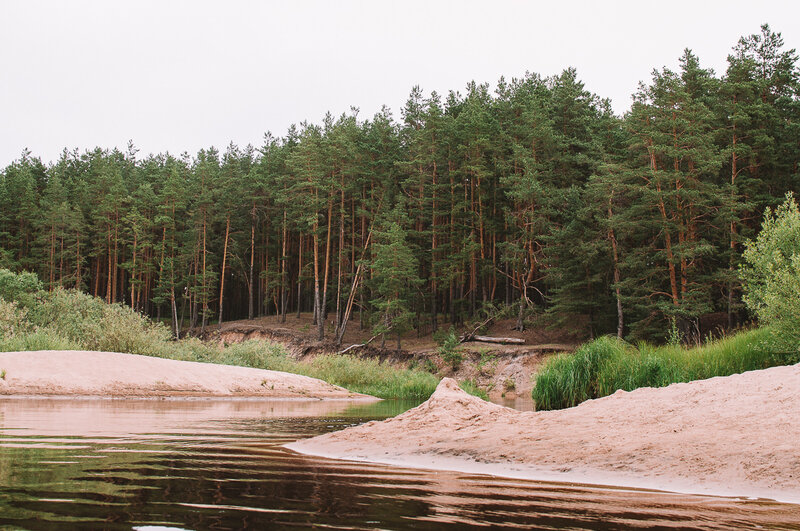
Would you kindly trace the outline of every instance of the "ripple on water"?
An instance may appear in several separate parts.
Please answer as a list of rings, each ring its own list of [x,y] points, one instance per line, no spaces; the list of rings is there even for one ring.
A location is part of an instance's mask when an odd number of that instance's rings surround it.
[[[178,402],[85,400],[0,400],[0,527],[35,529],[66,527],[85,529],[219,529],[317,527],[357,529],[458,529],[463,527],[625,529],[651,528],[674,529],[800,529],[800,506],[765,501],[672,494],[628,489],[538,482],[455,473],[406,469],[322,459],[296,454],[281,447],[284,443],[399,413],[397,405],[353,406],[342,402],[278,403],[207,401]]]

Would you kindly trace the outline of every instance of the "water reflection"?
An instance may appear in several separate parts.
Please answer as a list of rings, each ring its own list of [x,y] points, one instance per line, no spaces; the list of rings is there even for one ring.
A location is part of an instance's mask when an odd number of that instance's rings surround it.
[[[188,529],[256,529],[316,526],[354,529],[455,529],[467,526],[610,529],[651,527],[674,529],[718,529],[741,528],[800,529],[800,507],[766,502],[532,482],[455,473],[412,470],[321,459],[299,455],[281,448],[284,443],[395,414],[416,404],[319,402],[31,400],[0,400],[0,528],[50,529],[56,527],[91,529],[171,528]]]

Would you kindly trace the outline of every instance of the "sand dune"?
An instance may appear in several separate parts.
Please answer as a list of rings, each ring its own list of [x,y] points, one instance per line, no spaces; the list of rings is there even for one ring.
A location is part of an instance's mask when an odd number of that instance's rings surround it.
[[[452,379],[443,380],[429,401],[392,419],[370,423],[287,445],[292,450],[324,457],[554,481],[650,488],[680,492],[761,497],[800,503],[800,364],[655,389],[647,388],[589,401],[571,409],[543,412],[520,412],[482,401],[461,391]]]
[[[233,366],[173,360],[121,353],[81,351],[0,352],[0,373],[5,370],[5,377],[0,380],[0,395],[45,395],[129,397],[244,397],[320,399],[378,399],[349,391],[314,378],[275,371]]]

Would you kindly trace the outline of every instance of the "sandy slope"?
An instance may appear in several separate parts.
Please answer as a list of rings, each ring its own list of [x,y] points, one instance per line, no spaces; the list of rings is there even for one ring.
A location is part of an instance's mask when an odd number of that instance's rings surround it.
[[[452,379],[443,380],[429,401],[390,420],[370,423],[287,445],[295,451],[327,457],[546,480],[650,488],[682,492],[764,497],[800,503],[800,364],[654,389],[647,388],[586,402],[571,409],[547,412],[520,412],[482,401],[461,391]]]
[[[78,395],[128,397],[173,396],[222,396],[280,398],[373,399],[310,377],[280,372],[250,368],[163,359],[130,354],[84,351],[0,352],[0,373],[5,370],[5,378],[0,380],[0,395]]]

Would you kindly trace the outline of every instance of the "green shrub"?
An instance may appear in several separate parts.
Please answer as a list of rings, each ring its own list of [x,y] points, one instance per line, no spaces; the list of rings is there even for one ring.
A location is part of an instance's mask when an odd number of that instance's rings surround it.
[[[169,330],[159,323],[155,323],[128,307],[120,304],[108,304],[96,297],[74,290],[59,289],[41,296],[41,303],[32,308],[29,313],[31,323],[36,327],[49,329],[72,342],[81,349],[120,352],[155,356],[162,355],[164,350],[170,346],[171,335]]]
[[[24,308],[20,308],[16,302],[6,300],[0,297],[0,339],[11,338],[29,332],[31,327],[27,319],[27,312]]]
[[[36,295],[42,291],[43,287],[36,274],[27,272],[15,273],[7,269],[0,269],[0,298],[4,299],[11,302],[16,302],[22,307],[27,307],[33,305],[36,300]]]
[[[442,339],[441,343],[437,350],[437,352],[445,363],[451,366],[454,371],[457,371],[464,359],[464,355],[458,347],[460,343],[459,339],[454,330],[452,328]]]
[[[786,200],[773,212],[767,209],[760,232],[755,240],[746,242],[743,256],[744,262],[740,268],[740,275],[744,290],[743,299],[749,309],[756,314],[760,322],[770,325],[782,347],[795,351],[794,361],[800,361],[800,267],[800,212],[792,194],[787,194]]]

